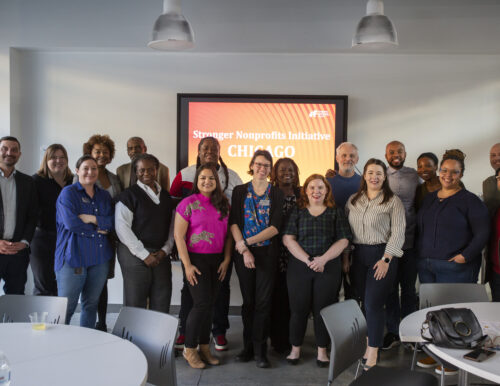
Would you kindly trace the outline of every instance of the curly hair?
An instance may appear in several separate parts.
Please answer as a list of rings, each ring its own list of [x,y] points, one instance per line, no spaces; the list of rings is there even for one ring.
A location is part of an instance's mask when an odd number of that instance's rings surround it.
[[[278,186],[278,182],[277,177],[279,166],[282,162],[290,162],[294,171],[294,182],[293,180],[292,185],[295,189],[299,187],[299,170],[297,164],[290,158],[285,157],[277,160],[271,172],[270,182],[275,186]]]
[[[307,196],[307,188],[310,182],[317,179],[321,180],[325,184],[326,192],[324,201],[324,205],[327,207],[332,208],[336,206],[334,200],[331,187],[325,177],[319,174],[313,174],[307,178],[304,183],[300,191],[300,196],[297,201],[297,204],[300,209],[306,208],[309,204],[309,200]]]
[[[83,144],[83,154],[91,154],[93,147],[97,144],[106,146],[110,152],[110,161],[113,160],[115,153],[115,145],[113,140],[107,135],[101,135],[97,134],[92,136],[91,136],[87,142]]]
[[[443,156],[441,161],[440,166],[447,160],[454,160],[460,163],[462,174],[465,170],[465,167],[464,160],[466,156],[461,150],[457,149],[453,149],[449,150],[446,150]]]

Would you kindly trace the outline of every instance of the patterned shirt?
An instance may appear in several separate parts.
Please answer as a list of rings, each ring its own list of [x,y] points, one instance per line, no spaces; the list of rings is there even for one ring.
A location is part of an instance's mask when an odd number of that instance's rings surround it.
[[[251,183],[248,186],[248,190],[247,195],[244,201],[244,223],[243,236],[245,239],[257,235],[269,226],[270,216],[270,194],[271,184],[269,184],[264,194],[260,196],[256,194]],[[266,246],[270,244],[269,239],[252,245],[254,246]]]
[[[54,268],[56,272],[60,270],[65,262],[72,268],[87,267],[101,264],[111,259],[115,255],[112,246],[108,239],[108,235],[100,234],[98,230],[110,232],[114,230],[114,212],[112,200],[108,192],[95,185],[94,190],[94,196],[90,197],[80,183],[77,182],[62,189],[56,203],[56,216],[57,238]],[[81,214],[96,215],[98,226],[85,223],[77,216]]]
[[[300,209],[296,206],[291,211],[289,219],[284,228],[283,234],[295,235],[298,243],[310,257],[319,256],[326,252],[335,242],[341,239],[345,239],[352,240],[352,236],[348,221],[342,209],[336,208],[328,208],[321,214],[317,216],[312,216],[307,208]]]
[[[204,254],[215,254],[223,252],[228,226],[228,215],[220,221],[220,213],[212,204],[209,198],[200,193],[189,196],[182,200],[177,206],[176,211],[181,217],[189,223],[185,238],[188,251],[190,252]]]

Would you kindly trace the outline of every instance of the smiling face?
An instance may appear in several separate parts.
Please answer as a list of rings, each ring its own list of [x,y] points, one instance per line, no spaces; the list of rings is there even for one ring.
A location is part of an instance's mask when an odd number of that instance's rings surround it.
[[[19,144],[16,141],[4,140],[0,144],[0,164],[6,165],[4,167],[10,168],[14,167],[21,155]]]
[[[500,168],[500,143],[498,143],[491,148],[490,153],[490,163],[493,169],[496,170],[499,168]]]
[[[421,178],[425,181],[429,181],[434,177],[436,176],[437,169],[437,165],[435,164],[433,160],[427,157],[422,157],[418,160],[417,165],[417,172],[420,178]]]
[[[138,181],[150,187],[154,186],[157,176],[157,170],[156,165],[153,161],[149,160],[142,160],[137,162],[136,169],[136,174]]]
[[[441,183],[443,189],[451,190],[454,189],[458,189],[463,173],[460,162],[456,160],[449,159],[444,161],[441,165],[439,175],[439,179]]]
[[[96,161],[90,159],[83,161],[80,165],[80,167],[76,169],[76,173],[78,176],[78,180],[81,185],[93,185],[97,181],[98,175],[98,169]]]
[[[201,166],[209,162],[213,162],[213,163],[217,164],[220,156],[219,152],[220,150],[218,142],[212,139],[207,139],[202,142],[198,152],[198,157],[199,155]]]
[[[65,172],[66,169],[68,164],[68,161],[64,153],[61,149],[56,149],[51,156],[47,161],[47,166],[49,170],[52,175],[57,175]]]
[[[271,163],[263,156],[258,155],[254,160],[250,167],[251,171],[252,169],[254,179],[263,180],[267,179],[271,171]]]
[[[102,168],[103,168],[111,162],[110,151],[110,150],[106,145],[102,144],[95,144],[92,149],[91,156],[97,161],[97,165]]]
[[[399,169],[403,167],[406,158],[406,154],[404,145],[398,142],[390,142],[386,147],[386,152],[385,156],[388,163],[391,167],[395,169]]]
[[[314,205],[323,204],[327,193],[327,188],[324,182],[320,179],[315,179],[310,181],[305,190],[308,199],[309,205]]]
[[[200,192],[201,193],[205,196],[209,197],[216,188],[216,179],[211,169],[205,169],[200,172],[197,182],[197,187]]]
[[[278,185],[290,185],[294,183],[296,177],[294,168],[291,162],[284,160],[286,161],[281,161],[278,166],[276,173],[276,177],[278,182]]]
[[[374,164],[370,164],[366,169],[365,173],[363,177],[367,185],[368,190],[376,191],[381,190],[386,177],[384,173],[384,169],[380,165]]]
[[[337,149],[336,160],[339,166],[341,173],[345,174],[349,174],[353,172],[356,165],[359,159],[358,152],[352,145],[346,144]]]

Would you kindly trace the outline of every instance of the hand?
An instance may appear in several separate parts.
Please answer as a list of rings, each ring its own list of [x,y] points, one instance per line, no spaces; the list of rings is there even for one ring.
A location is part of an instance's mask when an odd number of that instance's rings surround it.
[[[191,286],[194,286],[199,283],[198,282],[196,276],[196,274],[201,275],[201,273],[196,266],[195,266],[191,264],[189,266],[185,266],[185,273],[187,281],[189,282]]]
[[[158,262],[159,263],[167,256],[165,252],[161,249],[153,253],[152,254],[154,255]]]
[[[454,262],[459,264],[463,264],[466,263],[465,257],[461,254],[459,254],[457,255],[447,261]]]
[[[247,249],[243,254],[243,258],[245,267],[251,269],[255,269],[255,259],[252,253]]]
[[[11,255],[13,255],[17,253],[28,246],[25,243],[21,242],[11,242],[4,240],[0,240],[0,254]]]
[[[229,259],[225,259],[219,266],[218,270],[219,278],[220,281],[223,281],[227,273],[228,268],[230,261]]]
[[[89,223],[97,225],[97,221],[96,216],[92,215],[84,214],[80,214],[78,217],[83,221],[81,222],[87,223],[85,224]]]
[[[336,177],[334,176],[338,173],[336,171],[332,169],[328,169],[326,173],[325,174],[325,178],[331,178]]]
[[[107,235],[109,232],[105,230],[97,230],[98,233],[103,235]]]
[[[245,246],[245,242],[243,239],[238,241],[235,244],[235,249],[241,254],[242,254],[248,249],[246,245]]]
[[[321,256],[316,256],[318,257],[314,257],[312,261],[309,262],[308,267],[314,271],[317,272],[322,272],[324,271],[324,267],[326,263],[326,260]]]
[[[154,267],[158,265],[160,263],[157,260],[156,256],[152,253],[151,253],[143,260],[145,264],[149,267]]]
[[[380,280],[384,278],[386,275],[389,268],[390,263],[386,263],[382,260],[378,260],[376,264],[373,267],[374,271],[375,269],[374,277],[376,280]]]
[[[350,269],[350,263],[349,254],[348,256],[347,254],[342,256],[342,270],[344,273],[348,273]]]

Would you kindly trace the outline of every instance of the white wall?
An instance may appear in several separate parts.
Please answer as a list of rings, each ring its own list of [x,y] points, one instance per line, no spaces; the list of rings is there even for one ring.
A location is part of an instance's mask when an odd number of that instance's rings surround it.
[[[464,184],[473,192],[480,193],[482,180],[492,173],[488,159],[490,145],[500,140],[500,55],[420,55],[302,54],[119,53],[16,50],[11,55],[10,73],[11,85],[11,133],[18,136],[22,142],[23,156],[18,168],[29,173],[36,171],[41,155],[40,147],[55,142],[63,143],[69,151],[71,165],[81,153],[81,144],[93,133],[107,133],[116,141],[117,153],[111,166],[112,170],[127,160],[125,145],[127,137],[141,135],[152,152],[175,173],[176,131],[176,94],[181,92],[222,93],[330,94],[349,95],[348,136],[360,149],[360,167],[370,157],[383,158],[385,143],[396,138],[406,144],[408,156],[407,166],[415,166],[416,158],[423,151],[433,151],[439,156],[447,149],[459,147],[467,154]],[[120,303],[122,281],[117,278],[110,282],[110,303]],[[180,270],[175,271],[174,304],[179,304]],[[240,304],[238,287],[234,282],[232,304]]]

